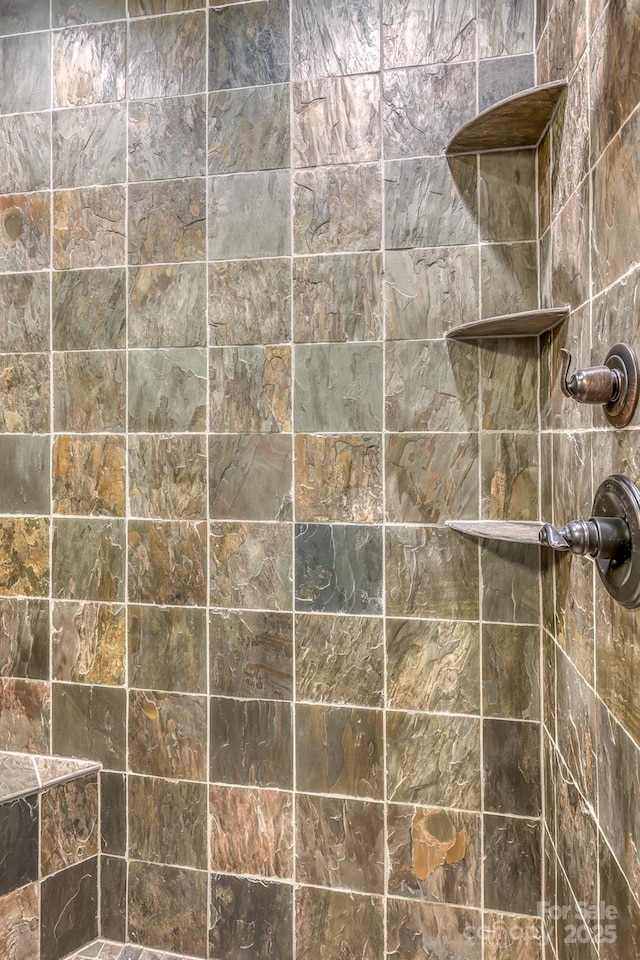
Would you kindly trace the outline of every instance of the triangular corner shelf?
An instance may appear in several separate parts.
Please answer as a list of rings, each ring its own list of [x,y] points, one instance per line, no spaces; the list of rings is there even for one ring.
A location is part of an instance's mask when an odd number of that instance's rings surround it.
[[[542,309],[492,317],[455,326],[447,331],[446,338],[464,340],[468,339],[509,337],[513,338],[537,336],[552,329],[565,320],[569,314],[569,307]]]
[[[564,80],[530,88],[491,106],[459,129],[446,148],[447,155],[534,147],[538,145],[552,119],[560,99],[568,84]]]

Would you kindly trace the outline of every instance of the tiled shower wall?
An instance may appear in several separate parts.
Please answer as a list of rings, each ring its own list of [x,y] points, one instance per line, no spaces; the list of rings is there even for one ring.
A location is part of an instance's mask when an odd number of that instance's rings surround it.
[[[539,4],[538,68],[540,81],[570,77],[568,96],[541,151],[540,214],[543,302],[572,305],[570,322],[545,342],[542,357],[542,476],[548,478],[543,497],[558,523],[589,515],[595,490],[610,473],[622,473],[638,483],[640,476],[639,415],[621,432],[608,426],[600,410],[570,404],[561,398],[558,380],[560,346],[572,350],[579,365],[601,364],[610,347],[622,340],[639,352],[640,230],[639,197],[640,7],[636,0],[561,0]],[[619,960],[640,954],[640,614],[615,604],[601,586],[591,564],[565,558],[552,563],[546,557],[544,584],[545,733],[547,886],[546,899],[569,912],[557,925],[557,956]],[[589,906],[602,903],[608,914],[587,913]],[[573,926],[587,942],[579,946]],[[596,944],[599,924],[604,938]]]
[[[536,155],[531,151],[445,160],[446,139],[480,108],[534,82],[535,10],[519,0],[297,0],[203,5],[203,0],[112,0],[0,0],[0,428],[1,747],[95,758],[102,762],[101,930],[104,935],[211,958],[455,957],[480,960],[483,920],[489,931],[484,959],[508,956],[495,931],[500,920],[535,937],[541,875],[539,574],[537,550],[483,547],[445,529],[451,517],[538,517],[538,370],[536,342],[447,343],[442,336],[455,323],[537,306]],[[523,960],[541,956],[533,938]]]

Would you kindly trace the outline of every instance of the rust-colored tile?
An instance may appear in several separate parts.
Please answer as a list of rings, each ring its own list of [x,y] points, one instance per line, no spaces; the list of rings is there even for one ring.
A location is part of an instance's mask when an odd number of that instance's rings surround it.
[[[354,435],[324,436],[298,434],[295,439],[296,484],[295,495],[296,517],[298,521],[373,523],[382,522],[382,450],[380,437],[375,435]]]
[[[191,523],[175,521],[158,522],[139,520],[129,521],[129,597],[131,602],[206,606],[206,545],[207,529],[205,523]]]
[[[3,228],[0,232],[0,273],[12,273],[47,268],[50,264],[50,195],[45,193],[30,193],[32,194],[6,196],[0,197],[0,220]]]
[[[364,896],[348,892],[302,887],[296,891],[296,941],[298,954],[308,960],[324,960],[327,955],[334,957],[344,956],[361,960],[377,960],[384,955],[384,935],[383,902],[382,897]]]
[[[275,433],[291,431],[291,351],[289,346],[246,346],[240,347],[213,348],[210,353],[210,371],[211,431],[227,433]]]
[[[88,267],[102,267],[115,266],[125,262],[125,188],[120,186],[104,186],[54,192],[54,238],[53,247],[54,269],[61,270]]]
[[[90,777],[83,777],[51,788],[43,793],[40,802],[41,834],[41,870],[45,876],[94,856],[98,853],[98,793],[97,774]]]
[[[207,706],[205,697],[145,691],[131,691],[129,695],[129,765],[132,771],[153,776],[200,781],[207,781]]]
[[[120,685],[125,683],[125,659],[126,649],[125,612],[123,607],[96,603],[73,603],[58,601],[54,603],[52,622],[53,629],[52,644],[52,676],[57,680],[110,685]]]
[[[21,434],[45,433],[49,432],[49,408],[50,374],[49,358],[43,354],[6,356],[0,357],[0,432]]]
[[[39,956],[39,884],[33,883],[12,892],[0,899],[0,912],[3,928],[3,942],[0,946],[0,960],[36,960]]]
[[[56,437],[53,445],[52,462],[53,512],[59,514],[82,515],[105,515],[123,517],[125,513],[125,442],[122,436],[103,436],[85,437],[62,435]]]
[[[292,795],[286,792],[254,788],[248,789],[230,786],[211,785],[210,790],[211,845],[210,870],[265,877],[291,878],[293,874],[293,808]]]
[[[9,518],[0,518],[0,595],[49,596],[49,552],[50,524],[47,519]]]
[[[0,740],[6,750],[40,754],[49,752],[50,724],[50,684],[45,682],[2,678],[0,682]]]

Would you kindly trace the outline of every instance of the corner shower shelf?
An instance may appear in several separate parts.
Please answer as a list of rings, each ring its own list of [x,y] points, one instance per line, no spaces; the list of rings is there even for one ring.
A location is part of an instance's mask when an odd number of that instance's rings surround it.
[[[569,316],[569,307],[556,308],[529,311],[492,317],[456,326],[447,331],[446,339],[464,339],[537,336],[554,328]]]
[[[503,541],[515,543],[540,545],[539,534],[543,526],[542,522],[508,521],[485,520],[469,521],[446,521],[446,526],[461,533],[474,537],[496,541]]]
[[[505,150],[537,146],[552,119],[560,99],[567,87],[567,81],[560,81],[530,88],[493,105],[460,128],[448,144],[445,152],[450,155],[496,150]]]

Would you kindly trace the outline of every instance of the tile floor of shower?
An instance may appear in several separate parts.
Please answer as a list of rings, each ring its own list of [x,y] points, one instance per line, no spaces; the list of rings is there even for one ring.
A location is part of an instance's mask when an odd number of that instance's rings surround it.
[[[68,955],[65,960],[112,960],[191,960],[187,955],[162,952],[130,944],[125,944],[99,939]]]

